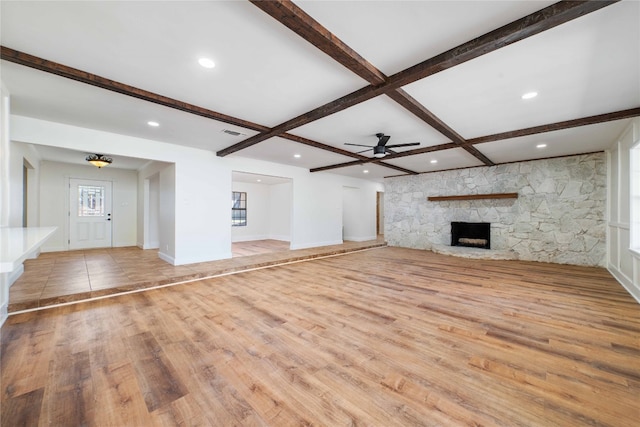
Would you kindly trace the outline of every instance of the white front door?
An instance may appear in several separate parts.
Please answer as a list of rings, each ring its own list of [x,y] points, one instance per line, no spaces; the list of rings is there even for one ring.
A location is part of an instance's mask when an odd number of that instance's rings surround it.
[[[112,228],[111,203],[112,183],[108,181],[70,179],[69,221],[69,249],[80,249],[108,247],[112,247]]]

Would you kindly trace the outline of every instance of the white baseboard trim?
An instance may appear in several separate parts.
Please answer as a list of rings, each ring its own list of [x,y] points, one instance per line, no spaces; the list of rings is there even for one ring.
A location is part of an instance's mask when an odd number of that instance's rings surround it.
[[[291,244],[290,249],[295,250],[300,249],[304,249],[323,246],[327,246],[334,245],[343,244],[343,240],[336,240],[332,241],[318,242],[313,243],[303,244]]]
[[[153,242],[148,244],[140,246],[140,244],[138,247],[144,250],[155,249],[159,249],[160,245],[159,242]]]
[[[158,257],[164,261],[172,265],[177,265],[175,262],[175,258],[171,256],[160,251],[158,253]]]
[[[271,235],[267,238],[271,240],[276,240],[281,241],[290,242],[290,236],[288,235]]]
[[[251,241],[262,240],[266,240],[270,238],[266,235],[255,235],[251,236],[238,236],[232,237],[232,243],[241,242]]]
[[[611,265],[609,265],[607,269],[612,275],[629,293],[639,304],[640,302],[640,289],[633,285],[632,281],[628,277],[618,270]]]

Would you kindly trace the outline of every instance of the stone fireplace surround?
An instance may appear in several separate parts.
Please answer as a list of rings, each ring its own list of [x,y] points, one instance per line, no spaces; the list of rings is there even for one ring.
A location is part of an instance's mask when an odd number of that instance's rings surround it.
[[[453,254],[471,257],[514,259],[605,267],[606,249],[605,207],[606,201],[606,166],[604,153],[589,154],[523,162],[487,167],[480,167],[389,178],[385,180],[385,238],[389,245],[438,251],[450,245],[450,223],[454,221],[491,223],[491,250],[453,247]],[[518,199],[499,199],[428,201],[427,197],[436,196],[500,193],[518,193]]]

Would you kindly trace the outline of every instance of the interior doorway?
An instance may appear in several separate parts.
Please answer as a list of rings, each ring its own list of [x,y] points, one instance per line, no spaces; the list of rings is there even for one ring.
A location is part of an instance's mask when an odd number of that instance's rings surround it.
[[[384,192],[377,192],[376,195],[376,233],[379,237],[384,235]]]

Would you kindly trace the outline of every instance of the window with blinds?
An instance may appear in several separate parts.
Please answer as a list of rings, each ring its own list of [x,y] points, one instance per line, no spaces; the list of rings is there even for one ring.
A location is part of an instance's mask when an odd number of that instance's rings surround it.
[[[232,226],[247,226],[247,192],[232,192]]]

